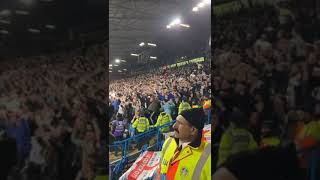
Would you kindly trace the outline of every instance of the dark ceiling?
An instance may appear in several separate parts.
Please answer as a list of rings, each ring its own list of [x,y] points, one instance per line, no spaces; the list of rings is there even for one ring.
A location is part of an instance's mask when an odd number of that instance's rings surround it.
[[[82,38],[89,42],[106,41],[107,37],[107,27],[108,23],[107,18],[107,0],[0,0],[0,52],[1,56],[20,55],[28,55],[46,52],[52,52],[69,48],[80,47]]]
[[[192,8],[198,4],[201,0],[125,0],[121,1],[115,0],[109,0],[109,63],[114,63],[116,58],[124,59],[128,61],[117,68],[122,68],[131,69],[137,65],[137,57],[130,56],[131,53],[137,53],[142,49],[138,46],[140,42],[151,42],[157,44],[157,47],[152,50],[151,54],[158,57],[160,61],[168,58],[186,56],[193,51],[198,51],[205,47],[211,34],[211,7],[205,7],[196,13],[192,12]],[[169,30],[165,27],[176,17],[181,17],[183,23],[189,24],[192,28],[179,30],[175,29]]]

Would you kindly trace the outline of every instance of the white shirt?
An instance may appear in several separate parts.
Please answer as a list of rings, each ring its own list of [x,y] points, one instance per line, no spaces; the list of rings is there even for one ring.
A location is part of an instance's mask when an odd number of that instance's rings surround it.
[[[180,139],[179,141],[179,146],[178,147],[182,146],[181,150],[182,149],[185,148],[187,145],[191,143],[192,142],[182,142]]]

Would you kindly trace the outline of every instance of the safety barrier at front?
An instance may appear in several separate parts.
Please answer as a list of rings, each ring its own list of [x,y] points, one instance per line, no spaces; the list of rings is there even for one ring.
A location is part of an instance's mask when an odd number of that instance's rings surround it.
[[[162,145],[161,136],[162,132],[160,131],[165,127],[170,127],[175,123],[175,119],[169,123],[163,125],[156,128],[152,128],[149,130],[143,133],[136,135],[133,136],[124,140],[119,141],[115,141],[114,143],[109,146],[109,151],[115,151],[117,155],[120,149],[121,153],[121,157],[126,156],[129,154],[129,149],[133,149],[132,143],[133,144],[137,144],[137,149],[141,149],[144,143],[139,141],[141,141],[141,140],[145,142],[151,138],[156,136],[156,141],[157,142],[150,144],[155,146],[155,150],[161,150]],[[211,122],[211,110],[209,110],[208,113],[207,120],[204,124],[210,124]]]
[[[156,146],[155,150],[160,150],[161,148],[161,129],[165,127],[172,126],[175,122],[175,120],[174,120],[169,123],[163,125],[156,128],[152,128],[149,130],[143,133],[136,135],[133,136],[124,140],[119,141],[115,141],[113,144],[109,145],[109,151],[119,151],[117,150],[121,149],[121,156],[123,157],[129,155],[129,150],[132,149],[133,146],[131,145],[135,144],[141,149],[144,144],[149,142],[148,141],[149,139],[153,137],[156,137],[156,142],[151,144]],[[140,141],[145,141],[143,142]]]
[[[120,141],[116,141],[109,146],[109,152],[114,152],[116,157],[120,151],[121,154],[120,159],[116,159],[110,163],[110,179],[117,179],[117,176],[123,172],[127,164],[134,162],[139,155],[146,150],[160,151],[164,142],[164,139],[162,135],[161,129],[168,127],[172,127],[176,120],[174,120],[169,123],[163,125],[156,128],[152,128],[145,132],[128,138]],[[211,111],[209,109],[207,119],[204,124],[210,124],[212,119],[211,118]],[[110,153],[109,156],[110,159]]]
[[[117,154],[120,150],[121,152],[121,159],[110,163],[110,173],[111,179],[116,176],[122,173],[125,168],[126,165],[131,162],[134,162],[137,157],[143,152],[146,150],[153,150],[157,151],[161,150],[162,145],[164,141],[161,130],[165,127],[171,126],[175,123],[175,119],[169,123],[163,125],[156,128],[152,128],[148,131],[131,137],[124,140],[114,142],[113,144],[109,145],[109,152],[113,152],[113,151]],[[155,138],[155,142],[150,142],[154,136]],[[137,146],[134,148],[135,144]],[[110,159],[110,155],[109,153],[109,157]]]

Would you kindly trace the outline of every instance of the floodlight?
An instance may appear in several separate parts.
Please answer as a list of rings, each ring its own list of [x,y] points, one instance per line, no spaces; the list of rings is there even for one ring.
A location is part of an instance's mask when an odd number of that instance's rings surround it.
[[[202,8],[202,6],[203,8],[205,4],[202,2],[198,4],[198,7]]]
[[[192,11],[197,12],[198,11],[198,7],[194,7],[192,10]]]
[[[180,24],[181,22],[182,21],[178,18],[172,21],[173,26],[174,25]]]
[[[118,59],[115,60],[116,63],[120,63],[120,60]]]
[[[180,26],[188,28],[190,28],[190,25],[186,24],[180,24]]]
[[[145,45],[145,44],[146,43],[142,42],[138,45],[141,47]]]
[[[137,54],[131,53],[131,56],[139,56],[139,54]]]
[[[151,56],[150,55],[150,59],[157,59],[157,57]]]
[[[151,43],[146,43],[150,46],[152,46],[156,47],[158,45]]]

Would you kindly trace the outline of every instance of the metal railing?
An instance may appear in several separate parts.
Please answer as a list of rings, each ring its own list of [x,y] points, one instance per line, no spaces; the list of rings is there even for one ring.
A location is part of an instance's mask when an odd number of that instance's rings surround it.
[[[121,148],[121,158],[112,162],[110,162],[110,180],[119,178],[118,176],[122,173],[126,166],[127,165],[133,162],[138,158],[140,154],[147,150],[151,149],[156,151],[160,151],[164,142],[164,139],[162,139],[162,134],[161,130],[165,127],[170,127],[174,124],[176,120],[174,120],[170,122],[161,126],[152,128],[149,130],[145,132],[128,138],[120,141],[116,141],[113,143],[109,145],[109,152],[114,150],[117,151]],[[130,152],[130,145],[139,143],[139,140],[141,144],[142,148],[137,151],[139,152],[131,153]],[[156,143],[153,145],[149,146],[149,141],[152,137],[156,137]],[[211,118],[211,114],[209,110],[206,123],[204,124],[210,124],[212,119]],[[142,140],[144,143],[141,142]]]

